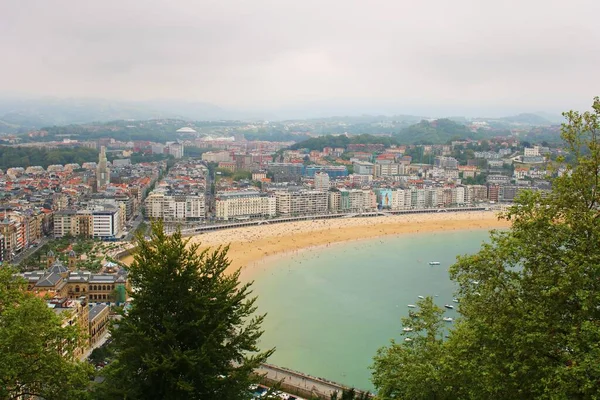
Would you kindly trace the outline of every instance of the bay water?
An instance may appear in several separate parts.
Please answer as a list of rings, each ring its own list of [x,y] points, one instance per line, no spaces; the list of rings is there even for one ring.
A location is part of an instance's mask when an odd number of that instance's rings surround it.
[[[476,230],[410,234],[348,242],[304,250],[279,257],[264,260],[265,267],[252,276],[254,295],[258,296],[257,304],[259,312],[268,314],[263,326],[265,332],[259,341],[262,349],[277,348],[269,363],[331,380],[360,389],[373,390],[369,367],[378,348],[389,344],[390,339],[402,340],[401,318],[408,315],[408,305],[417,303],[419,296],[432,296],[439,307],[452,303],[455,285],[449,278],[448,269],[455,261],[457,255],[475,253],[489,237],[488,230]],[[456,317],[456,311],[447,310],[445,316]],[[440,265],[430,266],[429,261],[439,261]]]

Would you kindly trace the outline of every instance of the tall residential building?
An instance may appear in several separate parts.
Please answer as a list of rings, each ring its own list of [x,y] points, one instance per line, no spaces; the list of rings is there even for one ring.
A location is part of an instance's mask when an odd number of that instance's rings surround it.
[[[272,217],[276,215],[276,197],[271,194],[262,193],[254,192],[235,192],[218,194],[215,201],[216,213],[217,219],[226,220],[239,218]]]
[[[110,170],[108,166],[108,163],[106,155],[106,147],[102,146],[100,151],[99,160],[97,165],[96,172],[97,186],[98,190],[101,188],[105,188],[110,182]]]
[[[375,194],[372,190],[346,189],[340,189],[340,210],[344,212],[362,212],[377,209],[377,199]]]
[[[167,142],[167,149],[169,154],[174,156],[174,158],[179,159],[183,157],[184,153],[184,146],[182,143],[174,142]]]
[[[314,180],[314,184],[315,190],[320,191],[328,191],[330,186],[330,179],[329,175],[325,172],[319,172],[315,174]]]
[[[301,190],[297,191],[285,191],[275,192],[277,214],[285,216],[294,216],[326,213],[328,208],[328,193],[311,190]]]
[[[166,221],[197,220],[203,220],[206,216],[205,197],[203,193],[187,194],[170,194],[163,192],[153,192],[148,195],[145,202],[146,216],[150,218],[161,219]]]

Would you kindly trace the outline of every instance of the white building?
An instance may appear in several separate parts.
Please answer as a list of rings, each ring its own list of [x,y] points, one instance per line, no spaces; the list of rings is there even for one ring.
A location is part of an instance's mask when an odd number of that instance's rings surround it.
[[[364,175],[373,175],[375,167],[373,163],[367,162],[358,162],[358,161],[353,163],[354,171],[355,174]]]
[[[405,172],[403,164],[393,163],[388,164],[376,164],[375,167],[374,173],[376,177],[389,176],[403,175]]]
[[[167,145],[167,149],[169,154],[174,156],[174,158],[179,159],[183,157],[184,155],[184,147],[183,143],[173,142],[168,142]]]
[[[123,227],[122,221],[123,219],[121,215],[121,208],[115,205],[103,204],[105,205],[95,207],[92,211],[92,236],[95,238],[108,239],[115,238],[119,238],[121,235]]]
[[[271,217],[276,216],[276,199],[275,195],[256,192],[234,192],[221,194],[216,197],[216,219],[226,220],[244,218]]]
[[[195,194],[180,194],[173,195],[163,192],[153,192],[148,195],[145,202],[146,212],[146,216],[150,218],[161,219],[165,221],[201,220],[205,218],[206,214],[205,198],[203,194],[199,193]]]
[[[222,151],[218,152],[209,152],[203,153],[201,157],[203,161],[219,163],[217,162],[229,162],[233,161],[233,157],[232,157],[230,152],[226,151]]]
[[[540,156],[540,151],[539,146],[535,146],[532,148],[524,148],[524,156],[529,157]]]
[[[324,172],[317,172],[314,178],[314,182],[315,190],[320,191],[328,191],[330,186],[330,178],[328,174]]]

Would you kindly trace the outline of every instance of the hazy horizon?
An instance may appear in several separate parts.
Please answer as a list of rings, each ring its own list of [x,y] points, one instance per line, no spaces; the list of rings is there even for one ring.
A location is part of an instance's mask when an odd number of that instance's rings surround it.
[[[269,0],[216,2],[181,0],[174,3],[165,0],[87,3],[70,0],[44,1],[26,0],[2,3],[0,17],[0,43],[4,52],[0,69],[0,95],[7,96],[111,99],[121,101],[169,101],[204,102],[227,110],[283,118],[366,114],[489,117],[541,111],[556,114],[569,109],[588,109],[600,83],[595,67],[600,64],[600,26],[596,23],[600,2],[585,0],[569,2],[530,0],[487,4],[474,0],[413,2],[381,0],[348,3],[340,0],[291,2]]]

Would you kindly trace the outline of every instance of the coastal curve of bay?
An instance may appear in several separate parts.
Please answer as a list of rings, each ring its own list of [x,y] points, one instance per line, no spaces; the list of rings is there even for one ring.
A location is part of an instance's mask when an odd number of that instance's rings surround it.
[[[241,269],[241,280],[246,281],[253,279],[254,275],[274,264],[263,262],[265,259],[291,252],[343,242],[387,236],[447,231],[462,231],[480,229],[504,229],[510,227],[510,222],[499,218],[497,213],[492,211],[479,211],[475,212],[446,212],[358,218],[347,218],[320,220],[313,220],[274,224],[264,224],[257,226],[213,231],[193,237],[191,241],[200,243],[202,248],[229,244],[230,272]]]

